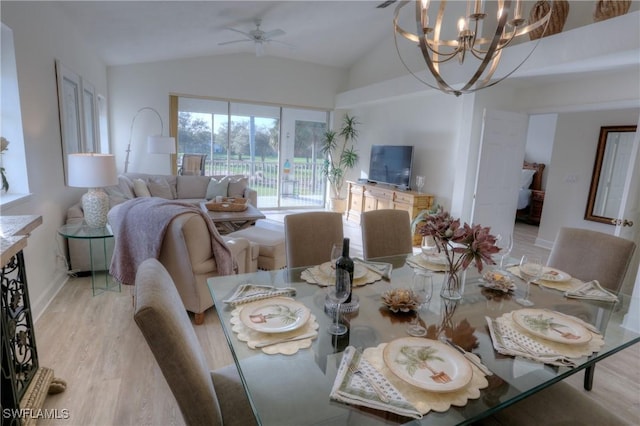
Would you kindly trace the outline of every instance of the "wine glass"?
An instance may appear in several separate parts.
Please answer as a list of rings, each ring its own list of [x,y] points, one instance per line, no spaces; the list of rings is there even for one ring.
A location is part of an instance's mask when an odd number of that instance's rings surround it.
[[[513,248],[513,237],[511,233],[504,235],[498,234],[496,237],[496,244],[499,249],[500,258],[499,269],[503,271],[504,263],[504,259],[509,256]]]
[[[420,312],[423,307],[427,306],[431,299],[433,290],[433,286],[432,275],[426,271],[417,271],[414,272],[411,288],[413,295],[418,304],[415,314],[407,328],[407,332],[409,335],[418,337],[426,335],[427,331],[419,322],[420,316]]]
[[[351,282],[347,271],[340,269],[336,269],[336,274],[345,274],[347,276],[337,277],[335,286],[331,286],[328,293],[329,299],[336,305],[335,322],[328,328],[328,332],[333,335],[344,335],[347,331],[347,327],[343,324],[339,323],[340,308],[342,303],[344,303],[349,297],[351,290]]]
[[[433,236],[427,235],[429,236],[424,236],[422,239],[421,248],[421,252],[425,255],[430,255],[436,252],[437,249],[436,242]]]
[[[530,288],[531,282],[538,280],[542,276],[543,270],[542,262],[540,257],[523,255],[521,259],[520,264],[520,274],[526,283],[525,293],[524,297],[515,299],[517,303],[523,306],[531,306],[534,304],[529,300]]]
[[[421,175],[417,175],[415,179],[416,179],[416,187],[419,193],[422,193],[422,189],[424,186],[425,181],[425,177]]]
[[[335,265],[337,260],[341,257],[342,253],[342,243],[335,243],[332,245],[330,259],[332,268],[335,269]]]

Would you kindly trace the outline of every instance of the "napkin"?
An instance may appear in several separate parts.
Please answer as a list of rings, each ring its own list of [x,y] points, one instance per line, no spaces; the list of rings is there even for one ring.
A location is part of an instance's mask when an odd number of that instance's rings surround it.
[[[569,298],[573,298],[595,300],[613,302],[618,302],[618,298],[615,294],[610,292],[603,288],[597,280],[593,280],[585,283],[576,289],[567,291],[563,294]]]
[[[506,323],[495,320],[489,317],[485,317],[487,322],[493,344],[495,350],[503,355],[524,357],[547,364],[559,366],[568,366],[573,367],[577,364],[568,357],[559,354],[546,345],[520,333],[513,327]]]
[[[383,262],[366,261],[362,259],[358,258],[353,258],[354,262],[359,263],[369,270],[380,275],[384,279],[390,279],[391,272],[393,267],[391,263]]]
[[[422,414],[403,397],[401,393],[352,346],[348,346],[344,352],[333,387],[330,394],[330,399],[350,404],[365,406],[371,408],[390,412],[404,416],[418,419],[422,418]],[[374,381],[391,402],[386,403],[380,400],[376,392],[366,379],[352,373],[349,369],[349,365],[359,368],[369,379]]]
[[[229,298],[223,301],[233,306],[241,304],[268,298],[282,296],[287,297],[291,297],[296,294],[296,290],[293,288],[276,288],[272,286],[249,284],[244,284],[239,286],[235,293]]]

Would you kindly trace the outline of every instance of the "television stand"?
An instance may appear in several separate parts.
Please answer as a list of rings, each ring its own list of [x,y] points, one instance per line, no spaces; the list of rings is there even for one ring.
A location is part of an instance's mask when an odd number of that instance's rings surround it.
[[[422,211],[432,207],[434,200],[434,196],[429,194],[408,190],[402,190],[395,186],[386,184],[366,183],[347,181],[348,187],[348,194],[346,220],[354,223],[359,224],[361,214],[366,211],[388,209],[395,209],[404,210],[409,213],[409,219],[412,220]],[[414,245],[419,245],[421,238],[414,236]]]

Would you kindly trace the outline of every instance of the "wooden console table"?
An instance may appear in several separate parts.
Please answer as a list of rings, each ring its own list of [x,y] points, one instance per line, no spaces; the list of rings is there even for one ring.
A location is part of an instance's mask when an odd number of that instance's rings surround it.
[[[2,263],[1,276],[1,305],[2,349],[1,353],[2,425],[35,425],[47,392],[58,392],[63,391],[66,383],[53,377],[53,370],[39,366],[27,281],[23,250],[26,246],[29,234],[42,223],[42,216],[27,215],[23,216],[0,216],[0,258]],[[50,389],[52,383],[54,390]]]
[[[360,183],[348,181],[347,220],[359,224],[361,213],[368,211],[386,209],[398,209],[408,211],[411,222],[421,211],[432,208],[434,196],[429,194],[421,193],[415,191],[401,190],[391,185],[367,183]],[[414,246],[417,240],[414,237]]]

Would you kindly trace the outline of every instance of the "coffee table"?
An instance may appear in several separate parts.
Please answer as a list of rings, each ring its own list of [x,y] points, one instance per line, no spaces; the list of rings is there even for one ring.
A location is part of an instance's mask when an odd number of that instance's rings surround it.
[[[223,235],[242,229],[246,228],[254,224],[258,219],[265,219],[265,215],[252,205],[247,203],[247,209],[239,212],[232,212],[210,211],[206,206],[206,202],[201,202],[200,205],[201,209],[207,213],[216,226],[220,234]]]

